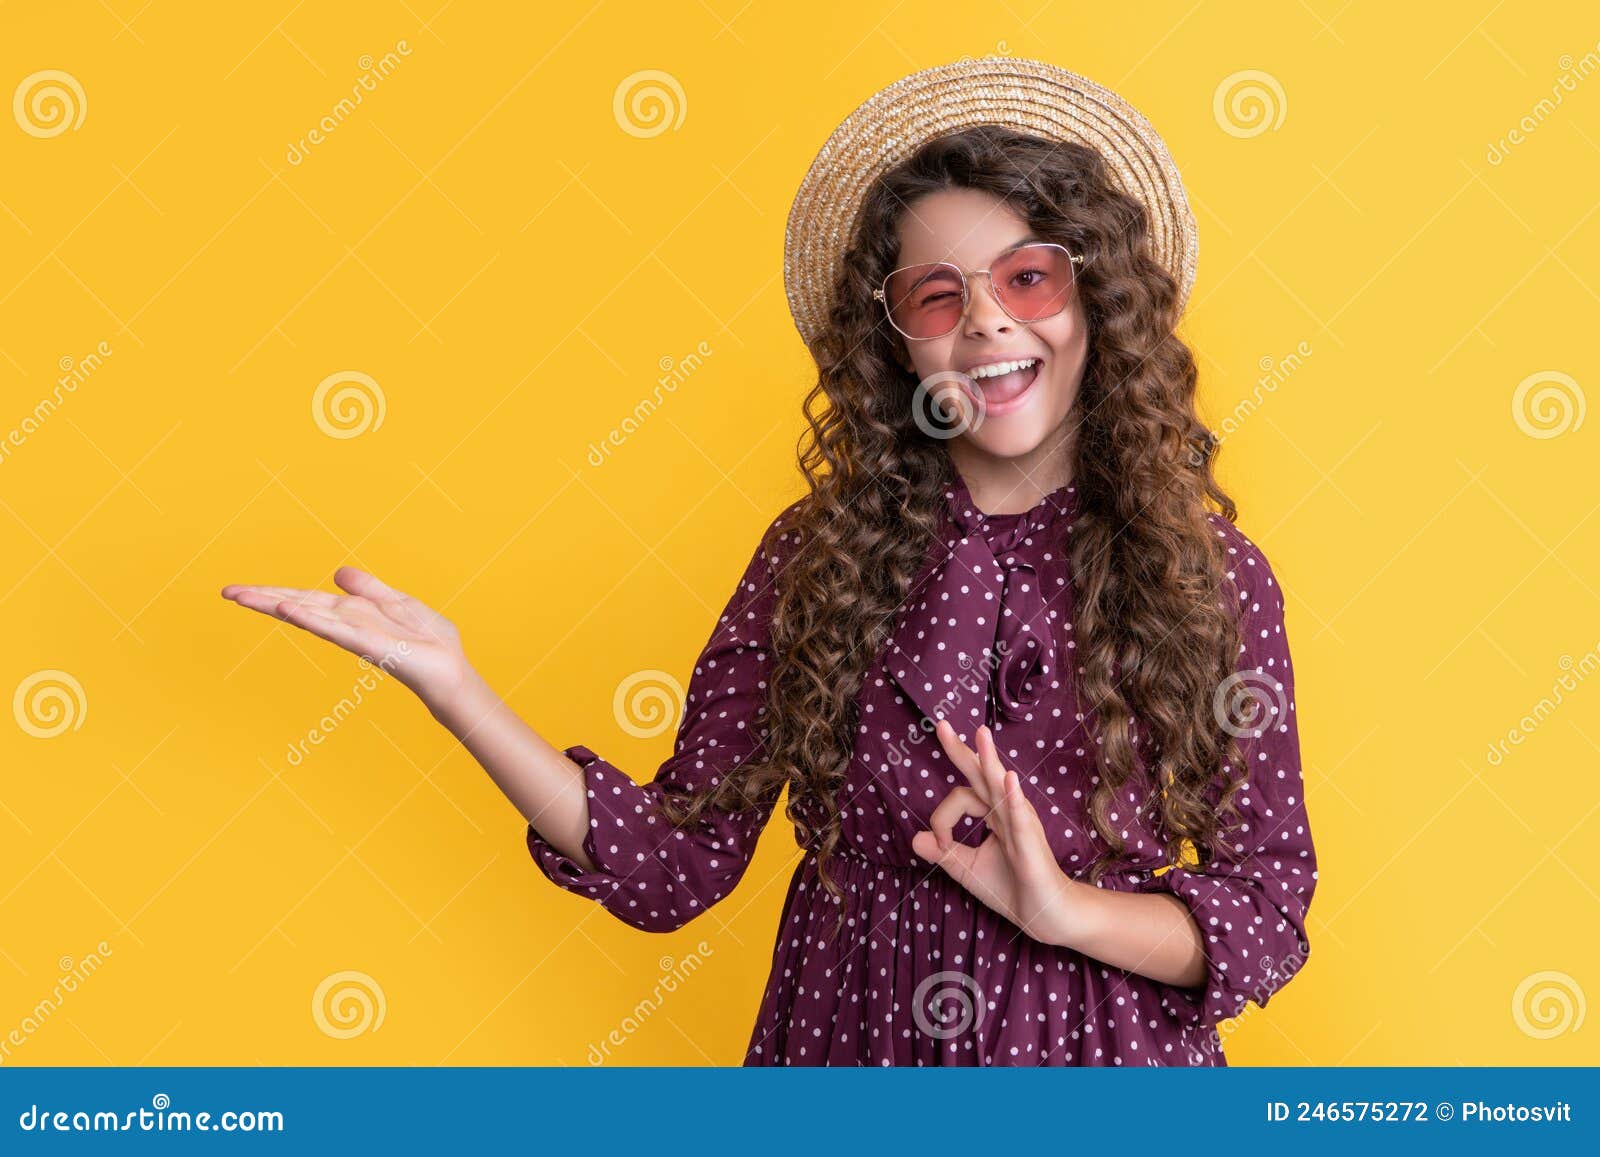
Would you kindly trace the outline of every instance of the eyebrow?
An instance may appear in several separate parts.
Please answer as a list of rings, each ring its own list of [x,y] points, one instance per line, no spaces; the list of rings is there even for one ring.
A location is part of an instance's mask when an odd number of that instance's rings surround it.
[[[1006,254],[1028,244],[1039,243],[1044,240],[1030,232],[1020,239],[1005,247],[997,256]]]
[[[1043,238],[1037,236],[1030,232],[1026,234],[1021,238],[1009,244],[995,254],[995,260],[1007,254],[1027,245],[1044,242]],[[936,264],[955,264],[947,258]],[[926,264],[935,264],[935,262],[930,262]]]

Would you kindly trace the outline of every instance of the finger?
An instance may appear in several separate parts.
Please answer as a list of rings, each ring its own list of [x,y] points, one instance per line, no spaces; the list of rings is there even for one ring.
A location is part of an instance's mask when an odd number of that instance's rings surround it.
[[[1013,769],[1004,772],[1000,810],[1004,816],[1002,834],[1008,853],[1015,862],[1025,858],[1037,863],[1036,855],[1042,843],[1048,849],[1042,826],[1033,807],[1022,790],[1020,776]]]
[[[945,718],[936,723],[936,732],[947,755],[955,766],[959,769],[979,796],[987,802],[991,799],[990,791],[983,777],[979,758],[956,734],[952,725]]]
[[[979,728],[975,740],[977,747],[977,755],[984,782],[988,789],[988,798],[998,803],[1004,798],[1006,770],[994,742],[992,731],[986,725]]]
[[[286,619],[284,611],[291,607],[308,605],[298,603],[293,599],[259,593],[256,589],[245,588],[235,593],[234,601],[248,609],[254,610],[280,620]]]
[[[960,843],[953,843],[940,848],[930,832],[920,832],[913,836],[913,849],[918,855],[942,868],[959,884],[971,891],[977,881],[973,870],[979,850]]]
[[[980,849],[961,844],[954,844],[944,851],[938,861],[938,866],[979,901],[1011,920],[1011,908],[1003,893],[997,890],[994,882],[978,867],[981,856]]]
[[[1014,826],[1014,831],[1036,833],[1041,837],[1045,836],[1044,826],[1036,808],[1024,792],[1019,774],[1013,770],[1007,773],[1008,779],[1007,790],[1008,816]]]
[[[292,588],[288,587],[256,584],[232,584],[222,589],[222,596],[237,601],[241,595],[253,594],[275,600],[292,599],[306,604],[326,607],[331,605],[338,596],[321,590]]]
[[[341,588],[366,601],[392,623],[405,631],[435,633],[437,613],[410,595],[389,586],[372,574],[350,566],[342,566],[335,572],[334,580]]]
[[[236,592],[232,599],[239,605],[278,617],[277,612],[278,605],[288,602],[297,605],[312,606],[331,612],[334,596],[321,592],[292,592],[285,594],[276,594],[266,593],[250,588],[245,588]],[[303,598],[307,595],[323,595],[323,598]]]
[[[355,567],[346,565],[338,568],[333,576],[335,583],[347,592],[376,600],[398,600],[406,597],[403,593],[392,588],[372,574]]]
[[[980,766],[975,776],[982,784],[982,792],[991,805],[991,813],[987,821],[990,828],[1002,837],[1002,845],[1009,848],[1011,840],[1010,827],[1010,812],[1007,806],[1005,785],[1007,771],[994,744],[992,733],[986,725],[978,729],[975,739],[978,750],[975,756]]]
[[[955,824],[965,816],[974,816],[981,819],[989,815],[990,809],[969,787],[959,786],[952,789],[935,808],[929,819],[929,828],[933,831],[942,847],[954,842],[953,831]]]
[[[1016,878],[1021,882],[1043,883],[1060,876],[1062,869],[1038,811],[1023,791],[1020,776],[1013,771],[1008,773],[1008,810],[1009,855]]]
[[[283,618],[277,611],[279,600],[246,594],[234,600],[238,605],[269,616],[275,619]]]

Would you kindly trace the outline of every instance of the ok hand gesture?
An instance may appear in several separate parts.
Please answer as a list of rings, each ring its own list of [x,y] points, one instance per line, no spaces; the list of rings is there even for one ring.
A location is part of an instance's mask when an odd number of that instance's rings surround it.
[[[963,743],[947,720],[940,719],[935,730],[949,758],[967,778],[969,786],[956,786],[936,807],[930,818],[931,830],[916,833],[911,843],[915,854],[939,865],[967,890],[1033,938],[1049,943],[1068,944],[1075,931],[1075,891],[1081,884],[1068,878],[1058,865],[1039,816],[1023,794],[1017,773],[1003,765],[988,726],[978,727],[976,752]],[[967,814],[983,819],[991,834],[977,847],[970,847],[953,839],[954,825]]]

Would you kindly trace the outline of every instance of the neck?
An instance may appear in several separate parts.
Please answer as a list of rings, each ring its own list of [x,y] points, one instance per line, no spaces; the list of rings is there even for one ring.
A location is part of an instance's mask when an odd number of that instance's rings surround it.
[[[977,508],[985,514],[1015,514],[1032,509],[1048,494],[1074,480],[1074,454],[1069,440],[1052,437],[1028,454],[1016,457],[999,457],[971,446],[965,438],[956,439],[947,446],[952,463],[962,478]]]

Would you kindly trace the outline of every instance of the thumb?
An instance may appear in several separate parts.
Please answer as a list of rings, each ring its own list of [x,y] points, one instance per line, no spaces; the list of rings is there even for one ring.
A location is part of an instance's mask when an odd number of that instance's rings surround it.
[[[970,887],[969,882],[972,877],[972,868],[978,850],[953,839],[946,848],[940,848],[937,838],[931,830],[915,833],[912,840],[912,849],[920,857],[941,867],[954,879],[965,887]]]

